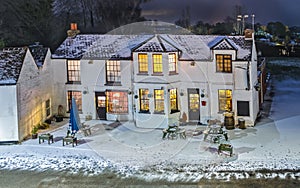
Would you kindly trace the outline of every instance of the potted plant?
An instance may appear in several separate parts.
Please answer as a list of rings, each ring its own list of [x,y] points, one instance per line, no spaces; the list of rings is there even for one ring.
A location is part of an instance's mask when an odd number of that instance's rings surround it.
[[[32,134],[32,139],[37,139],[38,133],[38,125],[35,125],[32,130],[31,132]]]

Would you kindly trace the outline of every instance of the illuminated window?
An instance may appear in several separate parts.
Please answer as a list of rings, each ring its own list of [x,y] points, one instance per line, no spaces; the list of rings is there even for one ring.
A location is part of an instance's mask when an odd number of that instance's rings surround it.
[[[175,53],[169,54],[168,58],[169,56],[169,73],[176,73],[176,61],[177,63],[176,58],[176,54]]]
[[[120,83],[121,81],[121,74],[120,61],[114,60],[108,60],[106,63],[106,71],[107,83],[109,84],[116,83]]]
[[[231,55],[216,55],[216,68],[217,72],[222,72],[231,73],[232,71],[232,59]]]
[[[138,54],[138,59],[139,73],[148,73],[148,58],[147,54]]]
[[[154,94],[155,106],[155,112],[158,113],[164,113],[164,90],[154,90]]]
[[[79,91],[68,91],[68,109],[70,112],[72,105],[72,98],[75,98],[76,103],[78,110],[78,111],[82,111],[82,93]]]
[[[219,111],[232,111],[232,90],[218,90],[219,100],[218,99],[219,103]]]
[[[128,113],[128,92],[126,91],[108,91],[106,92],[107,102],[107,112],[109,113],[120,114],[124,114]]]
[[[47,101],[46,99],[45,105],[46,117],[50,116],[51,114],[51,106],[50,99],[48,99]]]
[[[67,77],[68,83],[80,83],[81,80],[80,75],[80,61],[78,60],[67,60]]]
[[[162,59],[162,54],[153,54],[153,73],[161,73],[163,72]]]
[[[171,113],[176,112],[178,112],[178,106],[177,93],[177,89],[170,89],[170,99]]]
[[[140,104],[140,112],[149,112],[149,97],[148,99],[149,90],[147,89],[141,89],[139,90]]]

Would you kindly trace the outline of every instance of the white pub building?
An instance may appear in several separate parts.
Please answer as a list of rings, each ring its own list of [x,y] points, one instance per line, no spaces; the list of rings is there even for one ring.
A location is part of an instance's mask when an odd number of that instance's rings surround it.
[[[77,28],[69,31],[69,35],[52,55],[53,76],[54,82],[54,91],[57,95],[56,102],[64,106],[68,112],[71,106],[71,97],[75,98],[82,118],[90,116],[94,119],[132,121],[139,127],[165,127],[169,124],[186,117],[186,122],[205,124],[211,119],[218,119],[224,122],[224,112],[231,112],[236,122],[239,118],[243,118],[247,126],[254,126],[259,110],[257,69],[257,56],[252,34],[247,37],[243,36],[230,36],[158,34],[149,35],[145,34],[119,35],[78,34]]]

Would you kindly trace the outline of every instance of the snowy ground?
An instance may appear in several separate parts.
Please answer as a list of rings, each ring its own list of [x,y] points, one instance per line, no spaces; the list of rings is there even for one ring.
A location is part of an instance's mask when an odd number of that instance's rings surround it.
[[[112,123],[96,120],[85,122],[92,127],[92,135],[85,137],[79,132],[79,145],[74,148],[70,145],[62,146],[62,138],[66,135],[67,125],[58,128],[50,131],[55,137],[55,142],[49,145],[45,143],[39,144],[37,139],[28,140],[19,145],[0,145],[0,169],[15,170],[13,169],[43,171],[49,170],[64,171],[71,173],[82,173],[89,176],[96,175],[109,170],[125,176],[137,176],[148,180],[157,179],[163,179],[171,181],[197,181],[203,178],[212,178],[228,180],[232,178],[273,178],[277,177],[282,178],[300,179],[300,141],[299,137],[300,127],[300,112],[299,108],[300,80],[273,81],[275,97],[271,98],[267,95],[268,101],[273,100],[269,116],[265,114],[255,127],[249,127],[243,130],[239,129],[228,130],[230,143],[234,146],[234,153],[233,157],[223,154],[218,156],[217,149],[218,144],[203,142],[203,134],[192,136],[194,130],[204,130],[206,126],[194,126],[190,125],[184,127],[187,131],[187,139],[162,140],[162,131],[158,129],[144,129],[136,128],[132,123],[128,122],[112,130],[106,130],[104,124]]]

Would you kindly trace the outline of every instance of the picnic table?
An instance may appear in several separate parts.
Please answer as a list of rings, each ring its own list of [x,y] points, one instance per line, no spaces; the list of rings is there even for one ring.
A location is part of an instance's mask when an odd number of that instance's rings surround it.
[[[38,137],[39,139],[39,144],[41,144],[41,140],[43,143],[46,139],[48,142],[49,145],[51,140],[52,144],[54,142],[53,135],[48,133],[46,134],[42,134]]]
[[[208,128],[203,132],[204,134],[204,141],[209,141],[215,143],[219,143],[220,139],[224,136],[224,137],[227,142],[228,138],[227,133],[223,131],[222,127],[219,125],[216,124],[208,126]]]
[[[181,128],[180,128],[176,125],[169,125],[167,129],[163,129],[163,137],[161,138],[165,139],[166,138],[171,139],[169,138],[173,139],[177,139],[178,135],[179,135],[180,138],[184,139],[186,138],[185,129]]]
[[[75,143],[77,147],[78,142],[77,137],[73,136],[67,136],[63,138],[63,146],[66,144],[67,145],[71,143],[72,143],[72,147],[73,145],[73,148]]]

